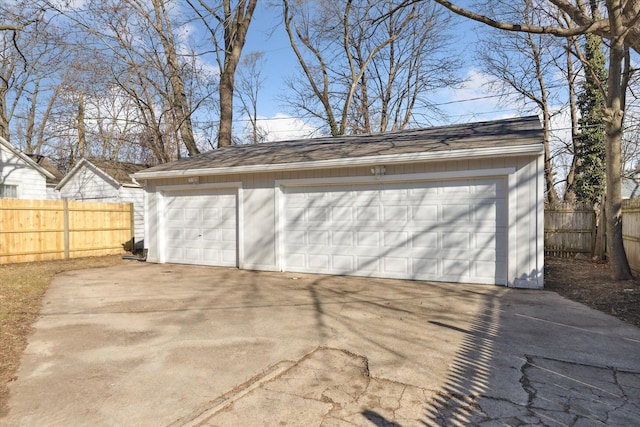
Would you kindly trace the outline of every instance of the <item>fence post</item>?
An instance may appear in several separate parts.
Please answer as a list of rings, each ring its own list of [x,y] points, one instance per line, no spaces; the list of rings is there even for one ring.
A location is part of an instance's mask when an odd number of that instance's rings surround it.
[[[131,239],[131,253],[135,253],[135,224],[134,211],[134,207],[133,203],[130,203],[130,219]]]
[[[63,197],[64,221],[64,258],[69,260],[70,256],[70,227],[69,210],[68,199]]]

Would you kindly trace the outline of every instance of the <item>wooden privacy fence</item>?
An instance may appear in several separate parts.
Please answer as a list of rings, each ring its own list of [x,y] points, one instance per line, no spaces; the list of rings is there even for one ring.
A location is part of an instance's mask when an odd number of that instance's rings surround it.
[[[640,273],[640,198],[629,199],[623,200],[622,206],[623,218],[622,224],[623,232],[623,240],[625,249],[630,266],[635,275]]]
[[[544,241],[545,255],[552,256],[568,256],[573,254],[582,253],[589,256],[594,253],[596,241],[596,213],[593,208],[587,207],[580,207],[576,208],[562,205],[555,207],[545,207],[544,216]]]
[[[0,264],[45,260],[64,259],[91,256],[100,256],[124,253],[133,242],[133,206],[129,203],[84,202],[61,200],[34,200],[0,199]]]

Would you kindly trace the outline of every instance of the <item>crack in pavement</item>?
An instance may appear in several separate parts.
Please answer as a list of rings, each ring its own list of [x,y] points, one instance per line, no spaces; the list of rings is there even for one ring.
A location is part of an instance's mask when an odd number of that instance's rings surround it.
[[[640,425],[640,372],[622,370],[618,368],[589,365],[566,361],[527,355],[526,360],[520,368],[520,385],[527,394],[527,403],[523,405],[502,397],[487,394],[475,395],[452,394],[440,395],[436,407],[430,412],[435,415],[425,425],[447,426],[463,424],[468,425],[501,425],[516,426],[532,424],[550,426],[621,426]],[[625,383],[619,379],[621,375],[625,375]]]
[[[180,420],[173,425],[205,426],[222,425],[283,425],[294,420],[297,425],[368,425],[372,423],[382,426],[416,425],[422,417],[426,398],[431,392],[417,387],[371,376],[367,358],[342,349],[319,347],[275,374],[257,378],[248,391],[244,387],[237,396],[232,393],[225,399],[188,419]]]
[[[500,390],[479,394],[436,391],[371,376],[367,358],[342,349],[318,347],[297,361],[288,361],[275,367],[214,401],[204,410],[187,419],[178,420],[174,425],[204,426],[229,425],[285,425],[293,420],[299,425],[318,426],[359,425],[396,426],[408,425],[447,426],[469,425],[490,426],[502,425],[515,426],[535,425],[568,427],[587,425],[610,425],[617,426],[640,425],[640,372],[625,371],[617,368],[588,365],[536,356],[526,355],[520,370],[520,385],[527,394],[526,403],[519,403],[499,394]]]

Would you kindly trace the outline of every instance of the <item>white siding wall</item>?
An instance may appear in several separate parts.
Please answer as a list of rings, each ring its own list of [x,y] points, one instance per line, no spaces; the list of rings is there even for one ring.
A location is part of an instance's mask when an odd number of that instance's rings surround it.
[[[0,145],[0,183],[17,186],[17,197],[21,199],[46,199],[46,178],[23,160],[12,153],[4,150]]]
[[[104,202],[127,203],[134,203],[134,208],[135,231],[134,236],[136,241],[141,241],[144,237],[144,190],[141,188],[116,186],[101,173],[93,168],[86,166],[76,172],[65,184],[59,191],[59,198],[67,198],[71,200]]]
[[[91,201],[120,202],[118,187],[110,182],[101,174],[92,168],[87,167],[83,167],[74,174],[65,184],[60,190],[60,194],[61,198],[67,198],[71,200]]]
[[[516,158],[498,158],[461,161],[446,161],[414,164],[386,166],[386,176],[392,175],[511,168],[516,170],[511,179],[512,186],[509,190],[509,205],[516,209],[508,212],[511,226],[507,250],[509,254],[507,278],[510,286],[529,287],[542,287],[542,269],[543,243],[539,228],[543,226],[537,204],[542,202],[541,182],[538,178],[540,158],[536,157]],[[200,183],[242,182],[243,218],[243,257],[240,261],[240,267],[262,270],[278,270],[278,243],[276,237],[276,180],[342,177],[347,181],[349,176],[371,176],[371,167],[360,167],[324,170],[200,177]],[[145,239],[145,247],[149,248],[148,259],[152,262],[159,262],[157,244],[158,216],[162,214],[156,186],[187,185],[187,179],[150,180],[147,187],[147,221],[148,233]]]
[[[142,188],[132,187],[121,187],[120,192],[120,201],[122,202],[133,203],[134,211],[135,232],[134,235],[136,241],[138,242],[144,239],[144,191]]]
[[[60,192],[56,190],[55,189],[56,185],[54,184],[50,184],[52,185],[47,185],[46,190],[46,199],[49,200],[59,200],[61,199]]]

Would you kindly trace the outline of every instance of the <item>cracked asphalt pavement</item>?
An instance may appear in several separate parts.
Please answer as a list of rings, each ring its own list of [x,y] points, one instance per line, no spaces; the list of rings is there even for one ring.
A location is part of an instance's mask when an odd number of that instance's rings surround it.
[[[282,273],[256,272],[220,268],[132,263],[126,266],[66,273],[57,277],[45,297],[43,310],[21,362],[17,381],[10,384],[9,414],[0,419],[0,425],[260,426],[471,426],[623,426],[640,425],[640,329],[546,291],[513,290],[500,287]]]

